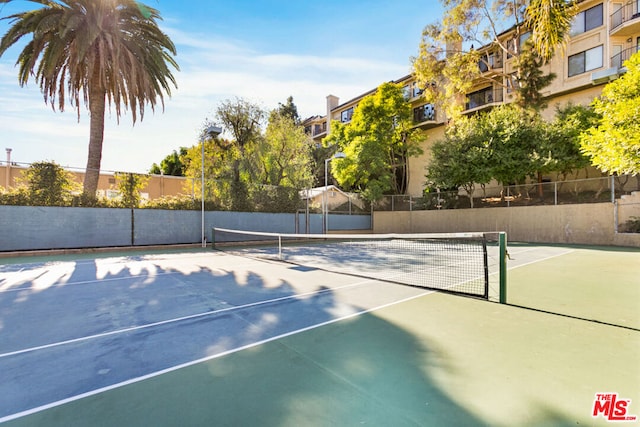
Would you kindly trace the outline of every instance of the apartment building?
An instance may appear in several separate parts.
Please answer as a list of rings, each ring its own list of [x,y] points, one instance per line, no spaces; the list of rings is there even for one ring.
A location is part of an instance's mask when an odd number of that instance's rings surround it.
[[[625,1],[609,0],[587,0],[579,3],[579,12],[574,19],[565,52],[560,52],[542,69],[546,73],[554,72],[557,76],[543,92],[550,106],[542,113],[547,120],[553,117],[556,106],[570,103],[587,105],[600,94],[605,84],[617,78],[624,72],[623,62],[640,49],[640,0]],[[435,105],[426,103],[421,96],[423,88],[419,87],[411,74],[393,81],[402,86],[406,97],[413,107],[415,125],[426,131],[427,137],[423,144],[424,155],[410,159],[408,194],[419,195],[423,192],[425,171],[429,161],[430,144],[444,136],[446,120],[444,113]],[[348,123],[360,100],[375,91],[374,89],[342,104],[337,96],[329,95],[326,100],[326,115],[307,118],[303,123],[307,132],[318,144],[331,132],[331,122]],[[482,78],[466,95],[464,114],[470,114],[513,101],[514,96],[512,80],[507,77],[499,84]],[[479,49],[483,54],[479,66],[484,76],[499,75],[511,76],[514,72],[514,58],[504,56],[502,52],[488,45]],[[524,43],[529,35],[525,33],[517,40],[509,40],[510,32],[500,35],[511,43]]]

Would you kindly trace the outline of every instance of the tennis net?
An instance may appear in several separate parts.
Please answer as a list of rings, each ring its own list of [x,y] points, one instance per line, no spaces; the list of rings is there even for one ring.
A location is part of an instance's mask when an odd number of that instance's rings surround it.
[[[213,228],[213,248],[238,255],[266,259],[284,261],[292,264],[363,277],[489,299],[489,276],[490,258],[496,270],[497,257],[488,255],[487,241],[495,241],[496,233],[374,234],[297,234],[273,233]]]

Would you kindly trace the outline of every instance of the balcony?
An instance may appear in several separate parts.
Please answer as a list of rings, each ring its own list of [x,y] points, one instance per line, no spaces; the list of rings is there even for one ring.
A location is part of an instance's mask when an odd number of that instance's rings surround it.
[[[610,15],[610,34],[613,36],[628,36],[640,31],[640,13],[639,8],[640,0],[634,0],[627,3],[615,11]]]
[[[313,138],[314,138],[326,133],[327,125],[325,121],[324,123],[320,124],[313,124],[305,127],[305,133]]]
[[[484,74],[494,74],[497,72],[501,72],[503,65],[502,55],[499,53],[490,53],[490,54],[482,56],[478,63],[480,71]]]
[[[423,123],[427,122],[435,123],[436,117],[436,110],[434,104],[426,104],[421,106],[420,106],[413,109],[413,119],[414,125],[425,124]]]
[[[468,101],[465,105],[465,109],[468,113],[471,110],[478,110],[486,106],[491,106],[503,102],[503,88],[495,89],[492,87],[487,88],[467,95]]]
[[[623,67],[623,63],[631,57],[636,52],[640,51],[640,45],[639,45],[624,50],[617,54],[611,58],[611,67],[619,70]]]

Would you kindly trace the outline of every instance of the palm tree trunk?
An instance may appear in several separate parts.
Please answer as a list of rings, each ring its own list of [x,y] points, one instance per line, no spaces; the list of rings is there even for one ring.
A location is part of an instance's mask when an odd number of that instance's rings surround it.
[[[104,134],[105,109],[106,105],[105,92],[98,84],[92,84],[90,89],[89,98],[90,124],[90,135],[87,164],[84,181],[83,190],[83,195],[90,200],[95,200],[100,172],[102,149]]]

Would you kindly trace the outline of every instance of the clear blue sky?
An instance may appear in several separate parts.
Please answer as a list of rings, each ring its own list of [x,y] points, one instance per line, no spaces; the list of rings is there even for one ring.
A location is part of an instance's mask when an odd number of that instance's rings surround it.
[[[146,0],[146,4],[159,10],[163,18],[160,27],[173,39],[178,51],[177,60],[181,70],[175,73],[179,86],[166,101],[164,114],[160,108],[154,114],[148,110],[143,121],[132,126],[130,114],[126,114],[117,126],[115,117],[107,116],[102,164],[104,170],[147,172],[153,162],[158,163],[175,148],[197,144],[197,134],[206,118],[213,119],[216,108],[225,99],[242,97],[271,110],[292,95],[302,118],[325,113],[325,99],[330,93],[345,101],[376,87],[382,82],[397,79],[411,72],[410,57],[417,54],[422,29],[426,24],[438,19],[442,11],[436,0],[420,2],[405,0],[326,0],[316,1],[254,0],[219,1],[213,0]],[[20,49],[12,47],[0,59],[0,162],[6,159],[5,148],[13,148],[12,161],[24,163],[47,160],[66,166],[85,168],[89,131],[88,112],[83,107],[79,124],[74,109],[69,105],[63,113],[53,111],[44,101],[38,86],[33,80],[24,88],[19,87],[15,63]],[[0,17],[35,8],[36,4],[22,0],[0,5]],[[0,22],[0,36],[6,33],[9,22],[4,20]]]

